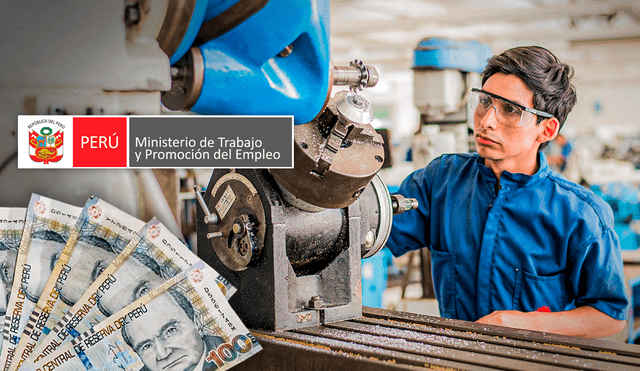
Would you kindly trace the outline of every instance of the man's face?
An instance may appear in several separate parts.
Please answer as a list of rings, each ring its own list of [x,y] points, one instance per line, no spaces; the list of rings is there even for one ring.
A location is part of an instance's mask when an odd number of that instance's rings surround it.
[[[508,127],[498,122],[494,108],[490,107],[483,117],[474,113],[474,137],[477,150],[480,156],[491,162],[500,162],[503,169],[508,169],[513,172],[517,172],[520,164],[529,164],[537,159],[537,150],[541,142],[537,141],[544,129],[544,125],[536,125],[536,116],[529,125],[521,127]],[[514,75],[508,75],[500,73],[496,73],[489,78],[483,86],[483,90],[513,101],[526,107],[533,108],[533,92],[528,89],[522,80]]]
[[[17,250],[0,250],[0,316],[6,315],[7,306],[12,286],[15,267],[15,263],[17,255]]]
[[[114,274],[117,278],[114,284],[100,299],[100,309],[107,315],[111,315],[138,298],[148,293],[151,289],[160,285],[164,280],[149,268],[131,256]]]
[[[72,268],[60,292],[60,297],[67,305],[72,305],[79,300],[91,284],[110,263],[115,258],[116,254],[105,250],[102,248],[86,243],[82,241],[78,241],[70,259],[69,264]]]
[[[140,357],[147,368],[152,371],[192,371],[202,358],[205,347],[196,326],[169,294],[165,293],[148,304],[144,318],[127,325],[126,330],[132,341],[133,348]]]
[[[30,266],[30,280],[27,286],[26,295],[29,300],[36,303],[44,288],[60,253],[64,247],[63,243],[48,240],[32,239],[29,249],[27,262]]]

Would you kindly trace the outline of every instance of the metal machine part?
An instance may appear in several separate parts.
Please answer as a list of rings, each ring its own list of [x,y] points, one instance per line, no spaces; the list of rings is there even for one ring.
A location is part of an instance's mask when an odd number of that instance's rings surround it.
[[[421,114],[422,124],[442,124],[467,123],[470,117],[467,113],[467,105],[466,94],[472,86],[480,81],[480,74],[486,65],[487,61],[492,55],[490,48],[486,45],[473,41],[460,41],[441,38],[427,38],[420,41],[414,51],[414,63],[412,67],[414,74],[414,97],[415,103]]]
[[[333,84],[336,86],[350,86],[352,91],[356,92],[365,87],[372,87],[376,85],[379,79],[379,74],[373,65],[364,65],[363,61],[355,60],[350,63],[350,66],[334,66],[333,71]]]
[[[389,236],[391,229],[393,215],[398,213],[393,213],[392,199],[386,186],[380,177],[376,175],[359,198],[363,199],[361,208],[364,215],[369,216],[361,219],[361,230],[364,235],[361,246],[361,255],[363,259],[375,255],[379,250],[383,248]]]
[[[244,293],[233,298],[229,301],[245,324],[251,328],[278,330],[316,325],[360,316],[361,304],[360,259],[374,254],[383,247],[388,237],[392,219],[392,201],[385,185],[377,175],[362,191],[356,201],[344,208],[324,209],[313,212],[302,210],[290,204],[284,199],[274,178],[267,170],[217,170],[213,174],[198,212],[198,255]],[[211,222],[214,213],[218,219],[216,223],[205,221],[205,217]]]
[[[420,113],[420,129],[413,138],[412,151],[415,168],[422,168],[435,158],[445,153],[467,153],[473,140],[468,131],[473,128],[473,115],[469,114],[469,107],[468,93],[473,86],[480,86],[481,80],[480,75],[492,53],[488,46],[475,41],[462,41],[443,38],[425,38],[419,42],[414,51],[414,62],[412,68],[414,76],[414,102]]]
[[[168,109],[175,110],[187,110],[191,109],[198,99],[201,93],[204,79],[204,63],[200,49],[195,47],[190,49],[185,56],[175,63],[171,68],[171,90],[161,92],[162,102]]]
[[[344,124],[345,123],[352,124],[367,125],[371,123],[373,119],[373,114],[369,104],[364,97],[355,93],[352,89],[350,92],[342,91],[337,92],[334,97],[335,106]]]
[[[419,206],[416,199],[412,198],[405,198],[404,196],[397,194],[391,196],[391,203],[394,216],[395,215],[403,213],[403,212],[415,209]]]
[[[164,52],[170,57],[177,53],[183,40],[187,35],[192,17],[196,11],[197,0],[174,0],[168,2],[168,8],[161,28],[156,39]]]
[[[242,271],[255,264],[264,244],[265,214],[256,189],[244,175],[234,172],[229,172],[221,177],[213,186],[209,203],[214,205],[216,212],[212,213],[196,188],[196,195],[204,215],[203,221],[207,226],[207,236],[214,251],[225,266],[235,271]],[[346,209],[324,209],[313,212],[307,212],[285,202],[283,206],[283,218],[286,230],[286,254],[296,275],[314,274],[322,270],[349,247],[345,226],[349,224]],[[365,258],[373,255],[383,247],[390,233],[393,211],[393,202],[386,187],[380,178],[376,175],[360,197],[360,237],[361,257]]]
[[[250,181],[242,175],[234,172],[229,172],[220,178],[210,190],[211,200],[210,204],[214,206],[217,223],[207,223],[208,238],[213,249],[217,255],[227,267],[235,271],[239,271],[247,269],[250,263],[257,260],[264,242],[266,227],[265,212],[259,195],[256,189]],[[205,215],[208,221],[212,217]]]
[[[285,195],[290,196],[288,201],[307,211],[317,211],[317,208],[342,208],[347,206],[360,196],[369,182],[381,167],[384,160],[383,140],[370,124],[373,117],[369,104],[364,98],[351,92],[337,92],[320,116],[311,122],[294,128],[294,160],[296,165],[294,169],[274,169],[270,171],[281,188],[286,190]]]
[[[316,371],[332,369],[367,370],[410,370],[421,369],[468,370],[637,370],[640,366],[640,347],[635,345],[557,335],[486,325],[463,321],[371,308],[363,308],[363,316],[356,319],[291,331],[281,332],[252,331],[265,350],[236,367],[240,370],[297,370]]]
[[[181,29],[168,33],[167,37],[176,39],[163,42],[167,50],[172,50],[180,34],[185,33],[178,50],[188,44],[189,52],[181,56],[179,51],[170,56],[172,62],[181,72],[172,74],[172,91],[162,96],[162,103],[172,110],[190,110],[199,114],[230,114],[293,115],[295,124],[301,124],[311,121],[323,108],[330,93],[329,10],[329,1],[303,0],[294,2],[283,0],[249,0],[227,1],[196,0],[188,29],[197,28],[195,33]],[[181,8],[186,15],[190,8],[185,5]],[[173,22],[165,21],[167,31]],[[278,32],[268,32],[272,29]]]

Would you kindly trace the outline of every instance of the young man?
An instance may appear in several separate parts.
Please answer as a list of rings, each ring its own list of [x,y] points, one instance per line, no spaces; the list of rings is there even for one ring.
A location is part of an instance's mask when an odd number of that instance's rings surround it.
[[[540,47],[518,47],[492,57],[482,75],[482,89],[473,89],[474,138],[478,153],[445,155],[405,178],[398,193],[419,200],[419,209],[394,216],[392,231],[387,245],[396,256],[427,246],[431,250],[433,278],[441,316],[504,326],[586,337],[602,337],[619,332],[624,326],[628,302],[625,292],[619,241],[613,229],[613,215],[609,206],[587,189],[570,182],[551,171],[540,149],[557,135],[576,100],[575,90],[570,81],[574,69],[562,63],[549,51]]]

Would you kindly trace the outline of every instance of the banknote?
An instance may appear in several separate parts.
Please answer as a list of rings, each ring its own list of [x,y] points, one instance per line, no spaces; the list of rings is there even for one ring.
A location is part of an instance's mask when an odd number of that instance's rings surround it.
[[[89,330],[98,323],[183,270],[187,269],[200,260],[194,253],[154,217],[111,263],[92,284],[84,294],[65,315],[62,319],[35,349],[32,354],[35,362],[51,353],[62,344]],[[226,279],[219,275],[212,279],[224,293],[225,298],[229,298],[236,290]],[[22,365],[19,359],[16,367]],[[20,354],[20,347],[16,354]]]
[[[20,338],[20,344],[24,341],[25,345],[19,345],[22,353],[17,357],[11,360],[24,359],[23,352],[30,353],[51,330],[83,294],[98,276],[138,233],[145,223],[122,211],[103,200],[96,197],[90,197],[87,201],[69,238],[56,263],[37,303],[29,318],[24,331]],[[5,371],[11,367],[11,363],[5,363]]]
[[[26,216],[26,208],[16,208],[0,207],[0,302],[0,315],[4,316],[7,311],[7,307],[14,277],[15,265]],[[0,338],[1,345],[2,338]]]
[[[2,207],[0,210],[0,302],[0,313],[3,323],[7,311],[7,307],[10,299],[10,294],[14,279],[15,265],[26,216],[26,208],[12,208]],[[3,340],[3,337],[0,337],[0,353]]]
[[[26,213],[26,217],[16,261],[16,267],[3,328],[3,339],[1,355],[2,368],[6,369],[13,359],[16,347],[25,328],[32,311],[35,307],[53,268],[76,224],[82,208],[71,205],[36,194],[32,194]]]
[[[188,270],[183,271],[76,338],[60,347],[53,353],[34,363],[27,359],[20,369],[26,371],[52,371],[58,368],[71,371],[102,370],[149,371],[226,370],[245,360],[260,350],[261,346],[240,320],[227,302],[214,279],[219,274],[200,260]]]

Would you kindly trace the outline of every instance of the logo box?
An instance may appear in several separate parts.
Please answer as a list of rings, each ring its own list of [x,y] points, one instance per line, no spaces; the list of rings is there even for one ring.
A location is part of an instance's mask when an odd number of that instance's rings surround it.
[[[73,167],[89,167],[94,168],[106,167],[110,168],[117,167],[127,167],[127,117],[99,117],[74,117],[73,122],[74,133],[73,134],[73,144],[74,150],[73,163]]]

